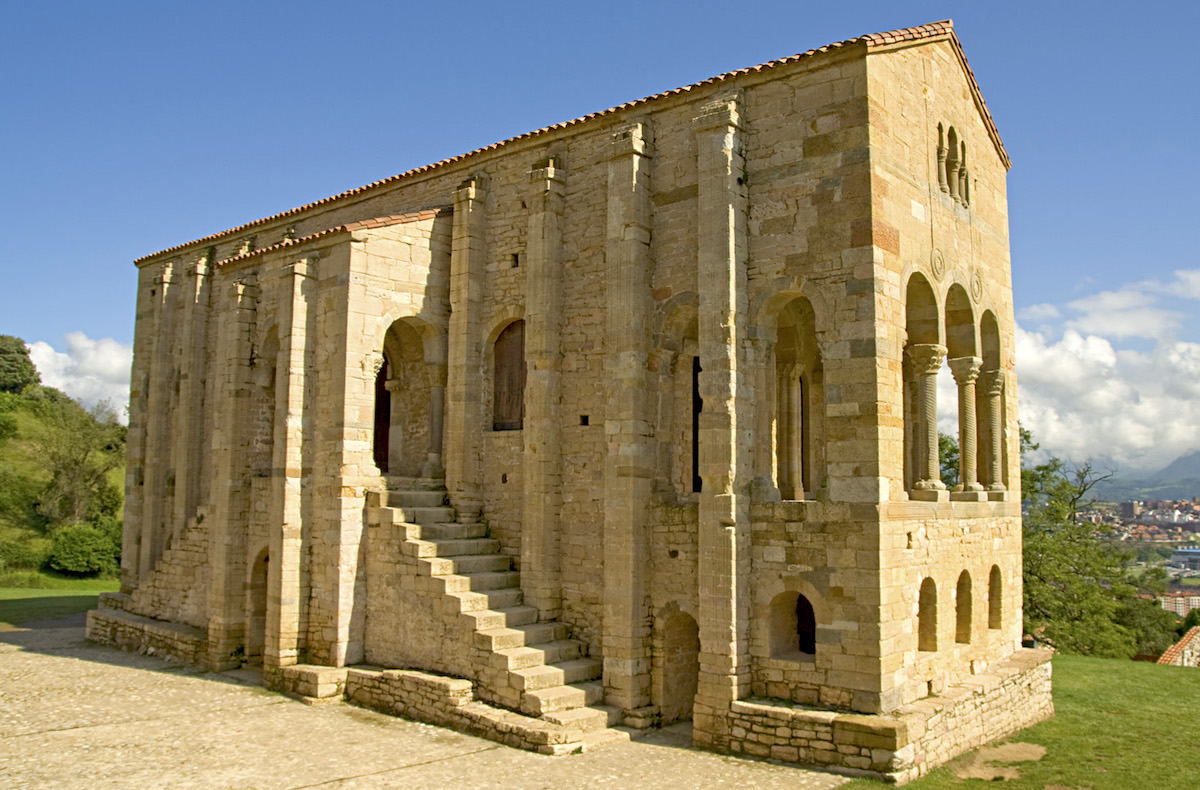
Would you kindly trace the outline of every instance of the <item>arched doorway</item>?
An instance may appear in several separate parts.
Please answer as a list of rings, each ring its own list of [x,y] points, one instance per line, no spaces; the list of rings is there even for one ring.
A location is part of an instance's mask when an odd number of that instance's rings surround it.
[[[269,550],[263,549],[252,565],[250,570],[247,599],[247,619],[244,651],[246,663],[252,665],[262,665],[265,647],[269,569]]]
[[[426,352],[428,326],[415,319],[402,319],[393,323],[385,335],[382,364],[376,378],[375,391],[374,458],[381,473],[396,477],[430,477],[440,473],[441,443],[441,412],[444,389],[445,367],[427,361]]]
[[[669,616],[663,626],[662,643],[663,680],[660,706],[661,722],[664,726],[677,722],[691,720],[694,700],[697,691],[699,670],[699,642],[698,627],[694,619],[686,613],[677,611]]]

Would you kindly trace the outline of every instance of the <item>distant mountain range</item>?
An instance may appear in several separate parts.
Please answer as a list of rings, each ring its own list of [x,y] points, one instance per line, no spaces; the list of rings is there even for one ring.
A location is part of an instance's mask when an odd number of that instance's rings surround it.
[[[1092,492],[1097,499],[1108,501],[1193,499],[1200,496],[1200,450],[1181,456],[1161,470],[1143,478],[1124,477],[1120,475],[1097,485]]]

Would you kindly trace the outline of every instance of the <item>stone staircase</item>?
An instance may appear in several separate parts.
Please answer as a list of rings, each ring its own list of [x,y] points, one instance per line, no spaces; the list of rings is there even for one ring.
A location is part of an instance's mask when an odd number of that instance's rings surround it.
[[[514,570],[511,558],[501,553],[499,542],[489,537],[485,523],[459,521],[453,508],[448,506],[445,488],[432,481],[392,478],[380,508],[380,519],[406,528],[401,551],[416,559],[420,575],[427,576],[442,595],[449,599],[470,630],[473,643],[486,665],[479,668],[477,690],[481,699],[578,732],[584,745],[629,737],[629,730],[611,728],[620,721],[619,709],[603,705],[602,662],[587,656],[584,643],[571,638],[566,623],[538,621],[537,609],[523,603],[519,572]]]

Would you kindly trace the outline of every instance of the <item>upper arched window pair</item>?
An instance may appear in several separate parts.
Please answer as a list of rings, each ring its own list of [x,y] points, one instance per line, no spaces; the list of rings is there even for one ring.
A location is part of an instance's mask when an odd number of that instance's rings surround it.
[[[965,207],[969,205],[971,188],[967,158],[967,146],[954,127],[938,123],[938,142],[937,155],[939,188],[945,193]]]

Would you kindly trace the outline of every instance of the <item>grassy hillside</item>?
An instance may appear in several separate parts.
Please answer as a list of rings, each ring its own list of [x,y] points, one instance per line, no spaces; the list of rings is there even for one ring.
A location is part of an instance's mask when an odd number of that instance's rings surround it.
[[[21,394],[0,391],[0,586],[46,586],[54,583],[43,572],[57,566],[61,575],[64,563],[57,561],[72,549],[64,543],[69,536],[81,534],[77,525],[85,525],[118,546],[124,470],[124,431],[104,409],[87,412],[80,405],[55,389],[32,385]],[[115,557],[105,556],[102,569],[85,570],[82,564],[66,575],[92,575],[115,571]]]
[[[1053,662],[1055,718],[1015,734],[1009,741],[1045,746],[1045,756],[1039,760],[1004,763],[998,760],[993,765],[1016,769],[1021,776],[1004,780],[1001,786],[1015,790],[1042,790],[1048,788],[1107,790],[1181,790],[1197,786],[1197,771],[1200,767],[1200,669],[1162,666],[1145,663],[1060,655]],[[996,786],[996,780],[958,778],[970,755],[905,786],[914,790],[960,790]],[[848,790],[862,790],[887,786],[878,782],[859,780],[842,786]]]

